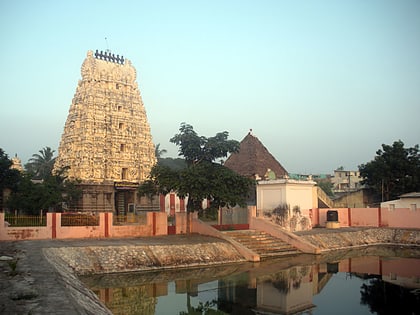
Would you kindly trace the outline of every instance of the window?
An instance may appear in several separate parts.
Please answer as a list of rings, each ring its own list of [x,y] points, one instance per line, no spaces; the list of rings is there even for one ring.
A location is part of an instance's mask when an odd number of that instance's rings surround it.
[[[118,126],[118,127],[120,130],[124,128],[124,123],[120,122]]]
[[[412,211],[416,211],[417,209],[417,204],[410,204],[410,210]]]
[[[117,108],[118,111],[121,111],[122,110],[122,106],[119,105]]]
[[[125,152],[126,147],[125,144],[120,144],[120,150],[121,152]]]
[[[395,204],[389,204],[389,211],[395,211]]]
[[[121,179],[123,180],[127,179],[128,169],[126,168],[122,168]]]
[[[120,84],[116,83],[116,89],[119,89],[119,85]]]

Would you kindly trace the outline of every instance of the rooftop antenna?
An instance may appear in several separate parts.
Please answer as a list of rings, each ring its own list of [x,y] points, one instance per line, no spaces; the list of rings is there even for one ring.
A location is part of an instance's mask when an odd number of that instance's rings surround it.
[[[107,50],[106,50],[109,54],[110,52],[110,50],[108,44],[107,37],[105,37],[106,44]]]

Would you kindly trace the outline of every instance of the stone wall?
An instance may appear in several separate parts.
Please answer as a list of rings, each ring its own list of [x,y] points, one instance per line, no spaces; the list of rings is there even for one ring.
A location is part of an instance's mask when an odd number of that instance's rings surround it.
[[[215,239],[214,241],[194,244],[158,245],[145,245],[137,246],[133,245],[121,246],[98,246],[80,247],[48,248],[44,249],[44,254],[48,257],[59,257],[61,262],[72,269],[77,275],[96,274],[151,270],[156,269],[178,268],[196,266],[203,266],[244,261],[244,259],[232,245],[227,242]]]
[[[318,229],[317,233],[305,234],[303,233],[299,236],[306,241],[317,247],[322,251],[326,251],[349,248],[374,245],[420,246],[420,230],[410,230],[386,228],[371,228],[371,229],[339,230]]]

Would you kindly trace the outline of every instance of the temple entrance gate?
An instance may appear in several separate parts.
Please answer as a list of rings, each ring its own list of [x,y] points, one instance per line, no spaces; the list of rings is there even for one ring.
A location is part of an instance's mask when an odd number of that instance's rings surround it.
[[[135,210],[137,190],[138,185],[131,183],[114,183],[115,193],[115,199],[114,210],[117,215],[135,215]]]

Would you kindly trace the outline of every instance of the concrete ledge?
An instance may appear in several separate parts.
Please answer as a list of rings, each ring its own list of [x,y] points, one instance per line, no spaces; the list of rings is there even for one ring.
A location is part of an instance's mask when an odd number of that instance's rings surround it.
[[[326,224],[326,228],[333,229],[341,228],[340,227],[340,222],[336,221],[327,221]]]
[[[81,282],[75,274],[74,270],[69,267],[64,260],[53,252],[49,252],[44,249],[43,253],[46,259],[56,270],[59,276],[59,280],[64,283],[66,290],[67,300],[70,296],[73,300],[73,305],[78,314],[85,314],[112,315],[112,312],[108,310],[104,303],[100,301],[98,297]],[[54,270],[50,270],[50,273],[55,273]],[[58,305],[54,307],[59,307]]]

